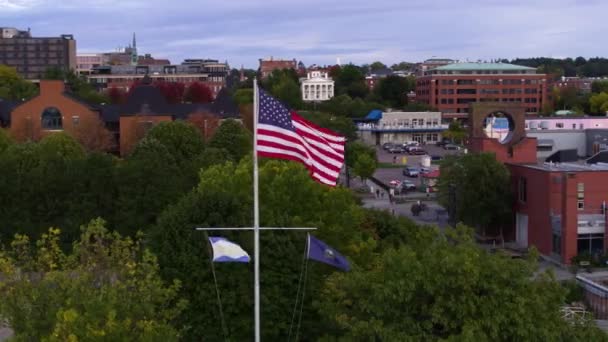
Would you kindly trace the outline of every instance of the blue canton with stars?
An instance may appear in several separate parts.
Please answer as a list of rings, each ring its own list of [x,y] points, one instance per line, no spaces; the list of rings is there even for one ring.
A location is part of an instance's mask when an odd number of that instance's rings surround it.
[[[292,123],[290,111],[280,102],[269,95],[264,91],[260,89],[259,94],[260,99],[259,104],[259,124],[266,124],[276,126],[287,130],[296,131]]]

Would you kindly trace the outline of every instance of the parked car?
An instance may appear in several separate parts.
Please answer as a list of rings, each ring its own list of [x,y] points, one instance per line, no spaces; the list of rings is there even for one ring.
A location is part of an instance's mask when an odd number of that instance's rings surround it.
[[[406,141],[406,142],[402,144],[405,146],[419,146],[420,144],[419,142],[415,141]]]
[[[456,145],[452,144],[447,144],[442,147],[446,150],[457,150],[460,148]]]
[[[405,149],[403,147],[399,146],[396,145],[389,149],[388,152],[393,153],[404,153],[405,151]]]
[[[425,149],[420,148],[412,148],[409,150],[409,154],[414,155],[424,155],[428,153],[424,150]]]
[[[420,169],[420,174],[424,174],[422,175],[430,173],[432,170],[430,168],[422,167]]]
[[[436,146],[440,147],[444,146],[448,144],[451,144],[451,141],[449,139],[445,138],[444,138],[441,140],[436,142]]]
[[[438,155],[432,155],[431,158],[432,161],[439,161],[443,159],[443,157]]]
[[[409,191],[418,189],[415,183],[409,180],[404,180],[400,183],[399,188],[400,186],[401,190],[407,190]]]
[[[403,171],[403,175],[410,177],[418,177],[419,173],[419,169],[415,167],[405,167]]]
[[[382,148],[385,150],[388,150],[394,147],[394,144],[389,142],[382,144]]]

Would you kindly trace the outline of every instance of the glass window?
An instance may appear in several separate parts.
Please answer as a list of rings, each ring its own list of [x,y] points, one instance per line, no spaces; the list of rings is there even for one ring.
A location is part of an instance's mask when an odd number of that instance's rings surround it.
[[[552,238],[552,252],[556,254],[561,255],[561,235],[557,234],[559,233],[554,232]]]
[[[577,240],[577,246],[578,254],[588,254],[603,253],[604,248],[604,234],[600,233],[598,234],[579,234]]]
[[[584,210],[584,200],[578,200],[577,203],[577,209],[580,210]]]
[[[582,192],[584,192],[585,188],[584,183],[578,183],[577,186],[577,191]]]
[[[518,193],[519,199],[521,202],[526,203],[527,199],[527,182],[526,178],[522,177],[521,177],[519,181],[519,189]]]
[[[41,123],[43,129],[58,130],[62,130],[62,117],[61,113],[57,108],[53,107],[47,107],[43,112],[41,116]]]

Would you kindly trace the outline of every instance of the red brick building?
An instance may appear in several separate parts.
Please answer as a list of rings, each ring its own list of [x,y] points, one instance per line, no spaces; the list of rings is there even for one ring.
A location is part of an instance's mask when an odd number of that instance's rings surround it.
[[[606,250],[606,213],[605,206],[608,199],[608,164],[557,163],[553,164],[519,165],[509,164],[516,201],[514,206],[515,218],[515,241],[522,247],[534,246],[543,254],[551,257],[562,263],[569,264],[572,257],[581,254],[604,254]]]
[[[527,114],[534,115],[539,113],[547,102],[547,78],[545,74],[537,74],[536,69],[527,67],[503,63],[456,63],[438,67],[424,72],[422,76],[417,77],[416,84],[416,100],[436,108],[443,113],[445,118],[467,118],[470,103],[489,102],[522,103]]]
[[[92,106],[79,99],[66,90],[63,81],[40,81],[40,95],[17,105],[0,102],[0,125],[8,128],[12,135],[21,141],[37,141],[46,135],[56,132],[65,132],[73,136],[90,149],[104,149],[124,155],[128,155],[138,141],[144,137],[147,131],[160,122],[178,120],[186,120],[198,127],[205,138],[209,138],[217,128],[222,120],[230,118],[240,119],[239,109],[226,90],[220,91],[214,102],[202,104],[184,103],[172,104],[168,103],[158,88],[152,86],[150,78],[145,78],[131,93],[124,104]],[[109,140],[108,144],[100,144],[99,140],[104,137]]]
[[[268,59],[259,59],[259,71],[262,79],[268,77],[274,70],[291,69],[297,70],[297,62],[295,59],[291,60],[276,60],[271,57]]]

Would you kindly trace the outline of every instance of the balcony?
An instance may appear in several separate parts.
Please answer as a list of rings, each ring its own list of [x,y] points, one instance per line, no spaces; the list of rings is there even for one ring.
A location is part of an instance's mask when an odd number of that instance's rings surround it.
[[[388,125],[365,123],[361,123],[357,125],[359,131],[367,131],[384,133],[415,132],[441,132],[447,130],[449,127],[449,125],[440,124],[436,125]]]

